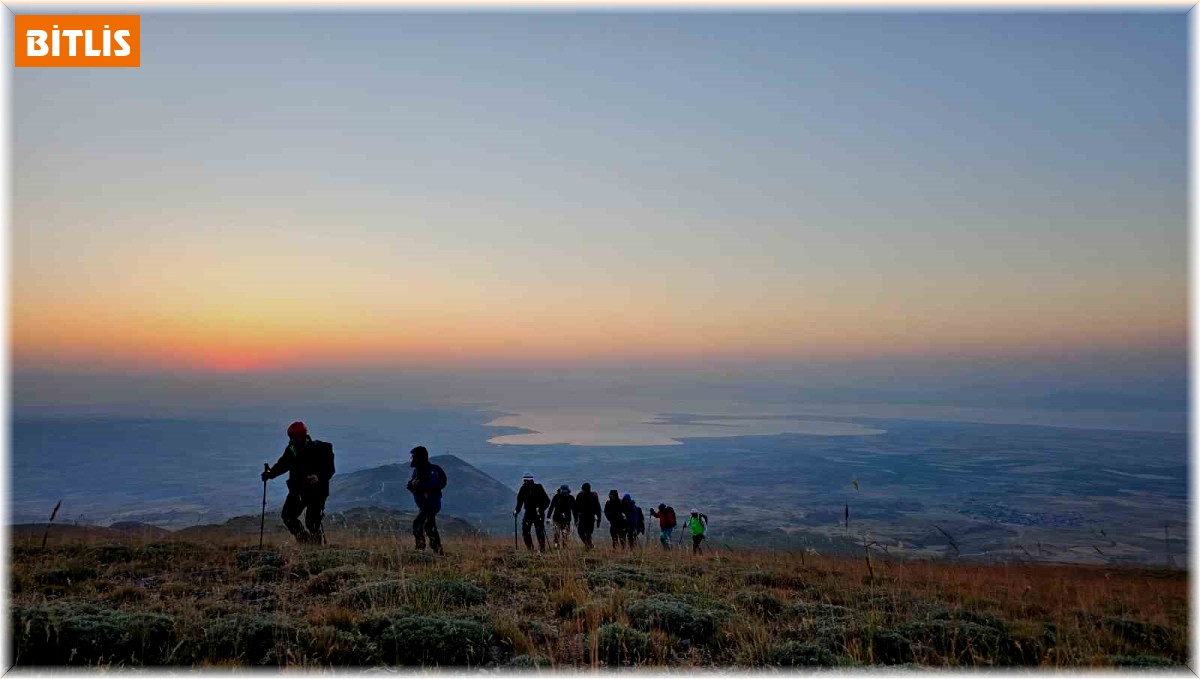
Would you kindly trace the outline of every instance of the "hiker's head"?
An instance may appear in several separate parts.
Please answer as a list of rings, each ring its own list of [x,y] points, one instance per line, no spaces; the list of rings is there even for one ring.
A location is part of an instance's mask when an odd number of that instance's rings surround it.
[[[622,500],[625,502],[632,502],[632,498],[631,495],[627,493],[623,496]]]
[[[423,446],[418,446],[413,448],[410,452],[411,457],[410,466],[414,467],[428,463],[429,457],[427,449]]]
[[[569,486],[566,484],[562,484],[559,489],[560,494],[561,493],[569,493],[570,491]]]
[[[534,475],[530,472],[528,472],[523,475],[523,484],[530,484],[534,483]]]
[[[287,434],[291,442],[298,444],[304,443],[308,435],[308,431],[306,425],[301,421],[294,421],[287,429]]]
[[[581,490],[586,493],[590,493],[591,489],[590,483],[585,482],[581,486]]]
[[[619,498],[618,492],[616,489],[612,489],[609,493],[609,498],[614,500],[618,500]]]
[[[699,513],[700,512],[696,509],[692,509],[690,513],[691,513],[692,516],[697,516]]]
[[[660,503],[657,508],[659,511],[667,509],[665,503]]]

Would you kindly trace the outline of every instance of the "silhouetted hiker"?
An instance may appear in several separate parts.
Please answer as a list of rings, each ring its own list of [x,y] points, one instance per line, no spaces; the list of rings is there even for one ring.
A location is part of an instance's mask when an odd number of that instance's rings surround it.
[[[622,503],[618,495],[618,490],[612,489],[604,507],[604,515],[610,524],[610,533],[614,550],[618,547],[618,543],[623,548],[626,544],[627,531]]]
[[[308,434],[306,424],[297,420],[288,427],[287,432],[290,441],[276,464],[262,473],[261,478],[264,482],[289,472],[286,483],[289,491],[282,508],[281,514],[284,524],[300,543],[324,544],[322,525],[325,504],[329,494],[329,481],[335,473],[333,446],[326,442],[313,440]],[[304,524],[299,519],[301,512],[305,513]]]
[[[657,510],[653,508],[650,511],[652,517],[658,518],[660,527],[660,542],[664,550],[671,549],[671,539],[673,530],[676,525],[676,516],[673,508],[662,503],[659,503]]]
[[[414,470],[406,488],[412,493],[419,513],[413,523],[413,532],[416,550],[425,550],[425,536],[428,535],[430,549],[439,554],[444,553],[436,524],[436,515],[441,509],[442,490],[446,487],[447,479],[445,472],[441,467],[430,462],[427,448],[418,445],[410,451],[411,458],[410,465]]]
[[[588,550],[593,547],[592,536],[594,529],[599,527],[601,522],[601,508],[597,494],[591,490],[590,482],[582,484],[580,493],[576,496],[574,510],[577,531],[582,542]]]
[[[522,522],[522,531],[525,545],[529,551],[533,550],[530,528],[535,526],[540,553],[545,551],[545,531],[544,527],[545,511],[550,501],[542,485],[535,482],[532,473],[526,473],[523,478],[523,483],[518,493],[514,516],[520,513],[521,509],[525,507],[525,512]]]
[[[703,550],[701,543],[705,538],[706,528],[708,517],[695,509],[691,509],[691,515],[686,524],[692,538],[693,546],[693,554],[701,554]]]
[[[574,497],[570,492],[569,485],[563,484],[552,499],[549,508],[549,513],[553,526],[553,543],[556,548],[566,548],[569,542],[570,530],[574,512]]]
[[[626,537],[626,541],[630,549],[636,548],[637,544],[638,535],[644,534],[645,530],[644,516],[641,509],[636,504],[630,494],[625,494],[622,499],[621,503],[623,516],[625,521]]]

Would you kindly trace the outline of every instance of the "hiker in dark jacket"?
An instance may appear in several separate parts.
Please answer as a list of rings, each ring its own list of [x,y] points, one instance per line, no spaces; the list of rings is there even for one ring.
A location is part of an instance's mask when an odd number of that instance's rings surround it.
[[[569,485],[563,484],[550,502],[549,512],[550,518],[553,523],[553,543],[556,548],[567,548],[569,541],[571,523],[574,512],[574,497],[570,492]]]
[[[541,484],[536,483],[532,473],[526,473],[523,478],[523,483],[518,493],[514,516],[518,515],[524,506],[525,512],[522,522],[522,532],[525,544],[528,550],[532,551],[531,527],[535,527],[540,552],[545,552],[545,532],[544,525],[546,508],[550,505],[550,500]]]
[[[609,497],[604,507],[604,515],[610,524],[610,532],[614,550],[619,546],[625,548],[627,536],[626,524],[621,501],[617,490],[613,489],[609,492]]]
[[[663,503],[659,503],[657,510],[652,507],[650,511],[651,516],[659,519],[660,535],[660,543],[665,551],[671,549],[671,541],[673,530],[676,525],[676,516],[673,508]]]
[[[627,494],[623,496],[621,504],[623,514],[625,519],[626,539],[628,545],[630,549],[636,548],[637,544],[638,535],[644,534],[645,530],[644,516],[641,509],[636,504],[631,495]]]
[[[333,446],[327,442],[312,440],[304,422],[297,421],[288,426],[287,433],[290,441],[275,465],[262,472],[261,477],[263,482],[289,472],[287,486],[289,491],[282,508],[281,515],[285,525],[299,543],[306,544],[324,544],[324,535],[322,525],[325,504],[329,494],[329,481],[335,473]],[[302,511],[306,514],[303,525],[299,519]]]
[[[444,554],[436,523],[436,514],[441,510],[442,491],[447,483],[446,474],[440,466],[430,462],[427,449],[423,446],[417,446],[410,451],[411,458],[410,465],[414,470],[406,488],[411,492],[418,510],[417,516],[413,523],[413,532],[416,550],[425,550],[425,535],[429,537],[429,546],[437,554]]]
[[[594,529],[599,527],[601,522],[601,508],[597,494],[591,490],[590,483],[584,482],[575,500],[574,513],[578,534],[586,549],[593,548],[592,536]]]

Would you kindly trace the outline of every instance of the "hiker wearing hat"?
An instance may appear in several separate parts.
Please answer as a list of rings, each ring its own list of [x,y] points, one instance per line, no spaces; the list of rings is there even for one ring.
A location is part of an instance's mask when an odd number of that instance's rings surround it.
[[[638,535],[644,534],[645,530],[644,516],[641,508],[637,506],[630,494],[625,494],[621,502],[622,512],[625,520],[626,542],[628,546],[631,550],[636,548],[638,539]]]
[[[286,483],[289,491],[282,508],[281,515],[285,525],[299,543],[306,544],[324,544],[322,525],[325,504],[329,494],[329,481],[335,472],[333,448],[329,443],[312,439],[304,422],[296,421],[287,428],[289,442],[276,464],[264,470],[260,477],[264,483],[285,473],[290,473]],[[303,511],[305,516],[303,525],[298,518]]]
[[[571,526],[574,510],[574,499],[567,484],[562,484],[550,503],[549,513],[553,526],[553,543],[555,547],[564,549],[568,546]]]
[[[417,446],[410,451],[411,458],[410,465],[414,470],[406,488],[412,493],[419,512],[413,524],[413,532],[416,550],[425,550],[425,537],[428,536],[430,548],[437,554],[444,554],[436,524],[436,515],[441,509],[442,492],[447,483],[446,474],[440,466],[430,462],[427,449],[423,446]]]
[[[594,529],[599,527],[601,522],[601,508],[597,494],[591,490],[590,482],[582,484],[580,493],[576,496],[574,506],[574,516],[578,533],[581,541],[587,550],[593,548],[592,536]]]
[[[514,516],[518,515],[524,506],[525,512],[522,522],[522,532],[525,544],[528,550],[532,551],[531,527],[535,527],[540,552],[545,552],[545,511],[549,504],[550,500],[541,484],[536,483],[532,473],[526,473],[523,478],[523,483],[518,493]]]
[[[652,517],[658,518],[660,526],[660,544],[664,550],[671,550],[671,539],[673,530],[676,525],[676,517],[674,509],[661,502],[656,509],[652,508],[650,511]]]
[[[626,544],[627,535],[625,519],[621,500],[616,489],[611,489],[604,507],[604,515],[610,524],[610,533],[614,550],[618,547],[618,543],[623,548]]]
[[[704,514],[700,513],[697,509],[692,509],[691,514],[685,526],[688,530],[692,538],[693,544],[693,554],[702,554],[703,550],[701,543],[705,538],[706,528],[708,517]]]

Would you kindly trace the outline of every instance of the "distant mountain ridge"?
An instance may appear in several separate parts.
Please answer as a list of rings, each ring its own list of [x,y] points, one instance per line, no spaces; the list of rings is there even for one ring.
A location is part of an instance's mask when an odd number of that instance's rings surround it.
[[[444,492],[441,514],[492,523],[501,518],[509,517],[517,492],[453,454],[431,457],[431,462],[442,467],[447,476],[447,487]],[[397,463],[336,476],[331,480],[327,511],[332,513],[359,507],[377,507],[415,513],[416,506],[411,493],[405,487],[413,472],[408,465]]]

